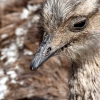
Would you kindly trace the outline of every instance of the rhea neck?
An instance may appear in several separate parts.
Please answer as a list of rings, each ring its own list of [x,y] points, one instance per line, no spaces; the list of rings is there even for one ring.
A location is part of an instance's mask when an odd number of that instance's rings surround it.
[[[69,100],[100,100],[100,52],[99,54],[100,50],[99,48],[99,52],[98,50],[95,54],[92,55],[90,59],[87,57],[88,58],[81,60],[83,59],[77,59],[80,61],[74,62],[72,63],[70,68],[69,77]],[[89,55],[85,55],[87,56]]]

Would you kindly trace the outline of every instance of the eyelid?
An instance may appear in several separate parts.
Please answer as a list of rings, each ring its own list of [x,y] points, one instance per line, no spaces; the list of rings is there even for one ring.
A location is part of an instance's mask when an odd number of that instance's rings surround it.
[[[77,16],[75,17],[74,17],[71,19],[69,27],[71,31],[72,31],[76,32],[81,31],[86,27],[87,21],[85,16]],[[81,22],[84,22],[85,20],[85,24],[81,27],[74,27],[75,24],[81,24]]]
[[[78,16],[79,17],[75,17],[71,20],[71,24],[75,24],[83,21],[86,20],[86,17]]]

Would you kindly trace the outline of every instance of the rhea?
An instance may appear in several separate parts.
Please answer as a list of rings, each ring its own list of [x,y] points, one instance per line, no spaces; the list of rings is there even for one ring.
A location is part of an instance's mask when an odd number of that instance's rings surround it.
[[[43,36],[43,40],[32,61],[30,66],[32,70],[36,69],[43,63],[52,56],[59,51],[64,53],[69,61],[69,69],[70,67],[69,76],[69,89],[68,100],[100,100],[100,0],[46,0],[43,6],[42,15],[41,19],[43,23],[42,24],[44,28],[44,31],[45,35]]]

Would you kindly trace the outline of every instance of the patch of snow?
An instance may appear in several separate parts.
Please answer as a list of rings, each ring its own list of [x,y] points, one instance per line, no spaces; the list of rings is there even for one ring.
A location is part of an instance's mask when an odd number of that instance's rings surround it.
[[[23,46],[23,42],[24,44],[25,37],[27,34],[27,30],[23,28],[17,28],[15,31],[15,35],[17,36],[16,39],[16,43],[19,48],[22,48]]]
[[[17,64],[16,63],[15,69],[20,69],[20,66]]]
[[[0,78],[0,84],[4,84],[10,79],[7,77],[2,77],[4,78]]]
[[[21,36],[27,34],[27,31],[25,29],[21,28],[17,28],[15,31],[15,35],[17,36]]]
[[[36,11],[42,6],[39,4],[35,5],[27,5],[27,9],[25,8],[24,8],[20,17],[22,20],[27,19],[31,13]]]
[[[1,39],[5,39],[4,38],[8,37],[8,34],[2,34],[1,37]]]
[[[27,19],[30,13],[28,9],[24,8],[20,17],[22,20]]]
[[[22,81],[18,84],[23,85],[24,85],[24,81]]]
[[[42,5],[39,4],[35,5],[28,5],[27,7],[29,11],[34,12],[38,10],[41,6]]]
[[[12,79],[11,82],[12,84],[16,84],[18,82],[16,80]]]
[[[1,56],[0,60],[5,60],[3,59],[7,58],[7,62],[6,60],[5,65],[7,65],[11,63],[13,63],[17,60],[18,56],[18,49],[15,43],[12,43],[8,46],[10,47],[6,47],[1,50]]]
[[[5,59],[6,57],[6,55],[2,55],[1,57],[0,58],[1,61]],[[0,53],[2,54],[2,52]]]
[[[16,72],[14,71],[8,71],[6,74],[10,76],[11,79],[15,79],[17,76]]]
[[[17,37],[16,39],[16,43],[19,48],[23,48],[23,46],[25,38],[23,37]]]
[[[7,92],[7,86],[2,84],[0,84],[0,100],[4,99],[5,95],[9,92]]]
[[[0,79],[0,100],[4,99],[5,96],[8,92],[8,88],[6,84],[6,82],[10,79],[8,77],[4,77]]]
[[[25,49],[24,50],[24,55],[33,55],[33,52],[29,50]]]
[[[10,58],[9,58],[5,64],[6,65],[13,63],[18,59],[12,57]]]

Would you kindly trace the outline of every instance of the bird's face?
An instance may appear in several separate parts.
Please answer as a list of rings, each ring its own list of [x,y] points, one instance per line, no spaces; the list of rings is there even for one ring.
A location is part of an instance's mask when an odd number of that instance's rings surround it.
[[[97,40],[100,36],[100,17],[99,10],[97,4],[98,4],[98,0],[77,0],[47,0],[43,8],[42,16],[43,24],[45,31],[43,40],[33,59],[30,67],[32,68],[30,69],[36,69],[44,62],[52,56],[58,51],[62,51],[66,53],[66,55],[70,56],[70,58],[75,59],[80,59],[79,55],[80,56],[86,55],[88,54],[87,50],[91,50],[88,52],[92,52],[91,49],[92,46],[95,46],[95,43],[97,43]],[[98,37],[95,36],[98,34]],[[89,46],[88,44],[89,42]]]

